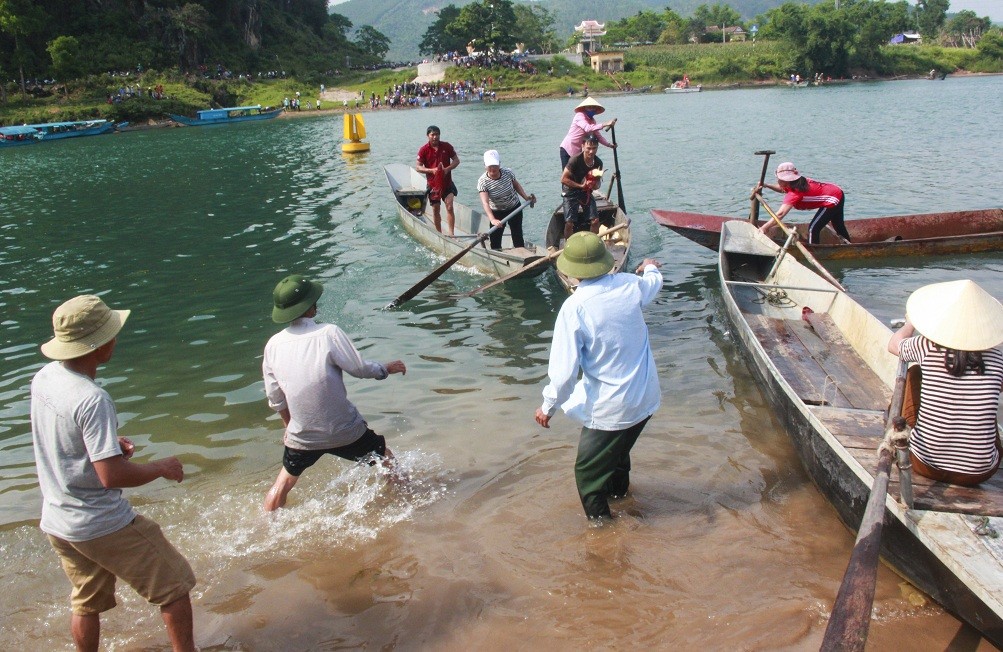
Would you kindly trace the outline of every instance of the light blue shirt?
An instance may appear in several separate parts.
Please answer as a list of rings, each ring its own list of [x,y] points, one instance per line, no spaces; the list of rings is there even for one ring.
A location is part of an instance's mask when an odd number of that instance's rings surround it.
[[[660,405],[661,392],[642,309],[657,296],[663,284],[663,277],[656,266],[648,264],[641,277],[631,274],[609,274],[593,279],[582,280],[574,294],[567,299],[561,308],[555,324],[548,371],[550,381],[543,391],[542,411],[551,417],[559,404],[567,415],[590,428],[602,430],[619,430],[627,428],[652,415]]]

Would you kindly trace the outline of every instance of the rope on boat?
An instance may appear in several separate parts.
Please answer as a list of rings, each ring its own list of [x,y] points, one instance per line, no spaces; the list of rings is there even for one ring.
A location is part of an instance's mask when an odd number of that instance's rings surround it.
[[[753,303],[761,304],[766,303],[779,307],[788,307],[795,306],[798,304],[789,297],[786,291],[780,288],[775,288],[771,289],[767,292],[757,287],[753,288],[758,292],[761,298],[752,300]]]
[[[889,429],[876,451],[880,454],[885,449],[894,455],[897,448],[904,448],[908,446],[908,440],[909,434],[908,430],[897,431],[894,429]]]
[[[977,525],[973,526],[973,531],[976,535],[983,536],[987,536],[994,539],[999,537],[999,532],[990,524],[990,520],[988,516],[981,516],[977,518]]]

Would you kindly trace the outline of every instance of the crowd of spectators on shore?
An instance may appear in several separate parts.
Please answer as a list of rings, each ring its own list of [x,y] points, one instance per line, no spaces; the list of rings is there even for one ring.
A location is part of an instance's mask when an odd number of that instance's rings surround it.
[[[449,82],[408,82],[389,87],[381,97],[372,92],[368,100],[371,109],[386,108],[403,108],[425,106],[438,103],[459,103],[473,101],[494,100],[495,93],[489,90],[494,78],[489,76],[476,80],[464,80]]]

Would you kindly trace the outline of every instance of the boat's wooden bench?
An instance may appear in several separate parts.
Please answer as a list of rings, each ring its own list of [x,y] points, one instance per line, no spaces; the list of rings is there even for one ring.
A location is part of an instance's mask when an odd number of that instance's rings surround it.
[[[811,324],[802,320],[779,319],[747,312],[746,317],[753,331],[782,375],[802,400],[809,405],[826,405],[864,410],[885,410],[890,399],[890,391],[854,351],[827,314],[817,313],[811,315]]]
[[[1003,516],[1003,472],[997,472],[990,480],[974,488],[964,487],[934,481],[914,473],[912,477],[915,509],[932,510],[987,516]],[[877,466],[877,449],[884,436],[885,411],[857,410],[814,405],[811,410],[842,445],[863,467],[873,474]],[[897,497],[899,493],[899,479],[897,469],[893,466],[889,484],[889,493]]]

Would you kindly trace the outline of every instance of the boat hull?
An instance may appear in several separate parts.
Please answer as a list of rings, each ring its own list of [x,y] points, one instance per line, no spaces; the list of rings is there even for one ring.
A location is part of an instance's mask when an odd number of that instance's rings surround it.
[[[823,231],[820,244],[807,245],[807,224],[791,224],[801,239],[817,259],[824,260],[937,255],[950,255],[1003,250],[1003,208],[954,212],[868,218],[845,221],[852,243],[841,243],[829,226]],[[722,216],[656,209],[651,211],[656,222],[703,246],[715,250],[719,247],[721,231],[725,222],[744,220]],[[782,234],[775,227],[770,235],[777,243],[782,242]]]
[[[774,282],[777,287],[798,288],[813,287],[814,299],[807,300],[793,289],[786,290],[793,299],[789,308],[752,307],[748,299],[737,298],[734,251],[743,249],[741,243],[732,248],[735,231],[753,231],[740,236],[748,241],[758,238],[774,253],[778,248],[746,223],[725,226],[719,258],[719,278],[727,316],[747,365],[791,439],[803,467],[847,527],[855,531],[860,526],[873,480],[873,466],[864,467],[836,436],[822,415],[837,408],[807,404],[781,368],[791,362],[771,357],[751,323],[753,313],[790,311],[783,318],[798,321],[801,308],[812,302],[814,310],[834,317],[848,340],[890,395],[896,359],[882,349],[892,333],[848,296],[826,285],[824,280],[787,256],[780,266]],[[1003,641],[1003,603],[999,600],[1003,581],[1003,566],[977,538],[958,513],[905,509],[890,493],[885,503],[884,528],[881,543],[881,556],[912,583],[944,607],[979,630],[998,647]],[[877,399],[869,406],[874,420],[883,422]],[[855,408],[847,412],[858,414],[867,410]],[[881,426],[873,439],[880,442]]]
[[[224,117],[203,119],[195,118],[174,114],[168,114],[173,121],[186,126],[204,126],[254,121],[270,120],[277,117],[285,110],[280,108],[275,110],[265,111],[251,115],[243,115],[232,117]]]
[[[388,183],[394,196],[396,208],[403,227],[412,237],[424,246],[439,255],[450,258],[469,246],[471,238],[484,233],[491,227],[485,216],[454,200],[455,227],[454,232],[456,237],[445,236],[434,228],[432,208],[425,197],[426,180],[424,176],[409,166],[401,164],[391,164],[384,167]],[[512,247],[511,234],[507,228],[502,239],[502,250],[491,250],[486,241],[460,258],[457,264],[474,269],[484,274],[498,278],[521,268],[542,257],[536,246],[528,242],[521,248]],[[545,266],[541,265],[525,274],[531,276],[543,273]],[[445,221],[445,206],[440,209]]]
[[[630,219],[623,211],[600,192],[596,191],[594,195],[596,200],[599,217],[602,227],[611,228],[618,226],[623,226],[619,230],[609,236],[600,234],[607,249],[613,257],[614,263],[610,273],[619,273],[627,263],[631,244]],[[562,273],[557,267],[553,265],[554,274],[563,287],[570,293],[574,292],[578,285],[578,280]],[[564,223],[564,217],[563,204],[554,211],[549,229],[561,228]],[[563,236],[559,241],[558,248],[563,248],[564,243]],[[558,241],[555,237],[548,241]]]

